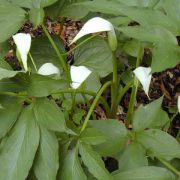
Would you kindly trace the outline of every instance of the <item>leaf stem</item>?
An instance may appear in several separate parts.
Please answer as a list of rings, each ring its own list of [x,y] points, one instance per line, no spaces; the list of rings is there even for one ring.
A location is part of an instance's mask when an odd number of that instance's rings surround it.
[[[28,53],[32,63],[36,72],[38,72],[35,62],[30,52]]]
[[[82,133],[86,127],[89,119],[90,118],[92,113],[100,98],[102,94],[105,90],[105,89],[111,85],[112,83],[113,82],[109,81],[105,83],[98,92],[91,106],[85,119],[82,127],[80,133]]]
[[[118,68],[118,65],[116,55],[116,51],[113,51],[112,53],[113,69],[113,75],[111,87],[111,116],[113,119],[116,115],[117,109],[116,97],[117,99],[117,90],[118,76],[117,72]]]
[[[76,89],[76,92],[76,93],[83,94],[87,94],[87,95],[95,97],[97,94],[95,92],[91,91]],[[110,108],[108,104],[105,99],[104,99],[101,95],[100,100],[103,105],[103,106],[105,109],[108,115],[109,113],[110,115]],[[56,92],[51,93],[51,94],[55,94],[68,93],[73,93],[75,90],[75,89],[62,89],[64,90],[59,90]]]
[[[131,97],[130,95],[130,100],[128,108],[127,116],[126,121],[125,123],[127,128],[128,128],[130,123],[132,123],[132,120],[134,111],[134,107],[136,99],[137,92],[138,90],[138,86],[139,82],[137,78],[134,75],[134,80],[132,88]],[[139,66],[141,62],[143,47],[142,49],[141,45],[139,45],[139,49],[136,63],[136,68],[139,67]]]
[[[161,158],[156,157],[161,163],[174,173],[180,178],[180,171],[179,171],[169,163]]]
[[[56,53],[59,59],[64,70],[68,75],[69,77],[69,73],[68,68],[66,64],[64,59],[61,54],[60,51],[56,45],[53,39],[52,38],[44,25],[45,24],[40,25],[42,26],[43,30],[45,33],[50,42]]]
[[[117,97],[116,100],[117,98],[116,103],[116,105],[117,107],[126,93],[132,86],[134,82],[134,80],[131,80],[121,91]]]

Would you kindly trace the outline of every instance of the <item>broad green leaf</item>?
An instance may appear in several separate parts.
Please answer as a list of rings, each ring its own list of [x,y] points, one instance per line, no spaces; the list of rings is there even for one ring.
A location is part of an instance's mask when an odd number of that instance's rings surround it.
[[[123,33],[125,34],[125,35],[130,37],[144,42],[159,43],[167,43],[175,45],[177,45],[177,41],[176,38],[171,32],[160,26],[150,25],[152,26],[131,26],[118,28],[116,29]]]
[[[111,73],[113,68],[112,67],[112,54],[110,49],[108,45],[103,39],[99,38],[95,38],[90,41],[86,43],[82,46],[76,49],[74,57],[75,63],[74,65],[81,66],[85,66],[91,70],[91,71],[95,71],[100,77],[104,77]]]
[[[153,56],[152,58],[152,62],[151,69],[152,67],[152,72],[159,72],[165,70],[169,68],[172,68],[177,65],[180,61],[180,47],[177,45],[172,45],[168,43],[164,44],[159,44],[154,47],[152,51]]]
[[[164,8],[167,14],[167,15],[171,17],[177,21],[177,24],[176,25],[178,26],[180,22],[180,0],[174,0],[168,1],[170,0],[164,0],[162,4],[162,5]]]
[[[80,139],[79,140],[83,142],[88,144],[95,145],[100,144],[106,141],[106,139],[103,133],[94,128],[86,128],[82,133],[80,136]]]
[[[42,24],[44,19],[44,10],[42,9],[31,9],[29,13],[30,18],[29,16],[29,18],[31,22],[32,22],[35,27],[36,27]]]
[[[7,61],[2,59],[1,61],[0,59],[0,68],[2,68],[8,70],[12,70],[12,68]]]
[[[75,148],[71,150],[68,150],[68,152],[65,157],[61,171],[60,179],[65,180],[86,180],[87,178],[81,166],[78,155],[78,152],[76,148]]]
[[[117,0],[117,1],[129,6],[135,6],[146,7],[150,7],[155,5],[159,0],[125,0],[127,1],[121,0]]]
[[[106,141],[103,143],[99,145],[97,145],[93,148],[100,154],[103,156],[109,156],[114,155],[120,151],[120,149],[122,149],[126,143],[128,139],[127,134],[127,130],[124,125],[124,124],[114,119],[105,119],[107,120],[89,121],[89,123],[90,125],[95,128],[99,131],[103,133],[106,137]]]
[[[94,0],[92,1],[87,1],[79,3],[75,3],[78,5],[81,5],[83,9],[84,8],[88,8],[90,10],[88,11],[95,12],[100,12],[105,14],[120,15],[124,15],[121,12],[121,11],[125,6],[125,5],[121,3],[116,1],[102,0]]]
[[[1,80],[5,78],[11,78],[17,75],[19,73],[24,71],[18,71],[8,70],[0,67],[0,80]]]
[[[153,25],[157,25],[165,28],[171,32],[176,35],[180,35],[180,26],[177,25],[177,21],[175,21],[171,18],[163,13],[163,12],[156,10],[146,8],[134,7],[124,7],[121,11],[124,15],[130,18],[131,18],[131,20],[135,21],[144,26],[150,25],[149,26]]]
[[[35,8],[38,9],[49,6],[57,1],[58,0],[24,0],[26,1],[18,0],[9,0],[9,2],[10,2],[17,5],[21,7],[23,7],[31,9]]]
[[[18,117],[22,108],[22,103],[21,103],[14,99],[14,101],[9,103],[7,107],[4,107],[4,104],[2,109],[0,109],[0,138],[4,137],[8,131],[12,128]]]
[[[160,98],[145,106],[140,106],[135,112],[133,120],[133,130],[136,131],[141,131],[147,128],[151,127],[151,126],[155,121],[156,123],[156,118],[161,110],[161,106],[163,98],[162,96],[161,98]]]
[[[88,15],[89,11],[87,8],[83,8],[81,5],[75,4],[71,4],[67,6],[66,6],[59,12],[59,16],[67,17],[71,18],[75,20],[77,20],[81,19],[87,15]]]
[[[61,132],[65,132],[67,129],[65,121],[64,115],[60,109],[53,100],[49,100],[46,98],[38,98],[34,104],[34,108],[33,108],[36,119],[39,124],[50,130],[55,131]]]
[[[148,166],[148,160],[146,156],[146,152],[144,148],[139,144],[135,142],[133,142],[133,143],[127,146],[124,150],[124,151],[120,157],[118,161],[119,161],[119,170],[122,171],[126,171],[130,169],[130,170],[138,168],[144,166]]]
[[[59,68],[61,68],[61,64],[58,57],[49,41],[47,37],[43,36],[44,37],[39,37],[33,40],[32,42],[31,51],[30,49],[33,58],[35,62],[38,69],[44,64],[47,63],[52,63]],[[61,51],[62,53],[65,52],[63,43],[57,37],[53,36],[52,36],[57,46]]]
[[[30,107],[26,107],[21,114],[18,121],[15,125],[9,136],[3,141],[5,141],[1,150],[0,159],[0,167],[1,171],[0,175],[0,179],[5,180],[24,180],[27,176],[30,169],[33,163],[34,158],[39,142],[39,129],[37,125],[34,120],[34,116],[31,105]]]
[[[18,31],[25,21],[25,14],[26,12],[22,9],[16,6],[12,5],[8,3],[2,3],[0,1],[0,28],[1,26],[0,33],[0,43],[4,42],[6,40],[12,36],[12,35]]]
[[[5,42],[0,43],[0,59],[3,59],[8,52],[9,48],[9,44],[8,41],[3,41]]]
[[[65,6],[68,4],[69,4],[69,0],[58,0],[57,2],[46,8],[45,7],[45,12],[47,16],[50,16],[53,20],[57,20],[57,19],[59,16],[59,14],[64,7]]]
[[[37,154],[34,166],[34,169],[36,177],[40,180],[51,180],[49,179],[55,180],[56,178],[57,171],[59,166],[58,147],[58,141],[54,133],[49,131],[44,128],[41,127],[40,129],[41,134],[40,141],[39,149]]]
[[[117,173],[113,176],[114,180],[174,180],[176,179],[174,175],[171,172],[164,168],[152,166],[146,166],[148,167],[143,167],[136,169],[123,172],[121,172]]]
[[[126,53],[134,57],[137,57],[139,52],[140,42],[136,40],[132,39],[134,40],[127,41],[124,45],[123,48]]]
[[[39,75],[40,74],[31,74],[29,77],[28,75],[22,76],[22,75],[17,77],[13,79],[13,82],[17,83],[19,86],[24,87],[24,88],[27,92],[29,96],[38,97],[45,97],[49,95],[54,92],[56,92],[61,89],[65,88],[69,88],[69,84],[66,80],[60,79],[52,79],[51,77]]]
[[[83,143],[80,143],[79,146],[79,151],[83,162],[88,169],[91,174],[99,180],[111,180],[112,178],[108,171],[107,171],[101,158],[99,154],[92,149],[91,146]]]
[[[160,130],[154,129],[150,129],[136,134],[136,138],[137,142],[141,143],[147,150],[149,155],[159,157],[168,160],[170,160],[174,158],[180,158],[180,144],[176,141],[177,140],[167,133]]]

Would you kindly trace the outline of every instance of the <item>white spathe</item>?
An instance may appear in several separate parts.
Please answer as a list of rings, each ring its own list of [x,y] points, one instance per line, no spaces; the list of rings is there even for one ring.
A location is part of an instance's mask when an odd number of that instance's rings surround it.
[[[151,72],[151,68],[149,67],[139,67],[137,68],[133,71],[135,75],[142,85],[144,90],[148,97],[148,93],[150,85],[152,75]]]
[[[71,87],[75,89],[77,89],[86,79],[91,73],[91,71],[87,68],[84,66],[71,66],[70,69],[71,81],[72,79]]]
[[[117,46],[117,41],[116,36],[113,25],[108,21],[100,17],[95,17],[87,21],[79,32],[75,37],[70,44],[74,43],[75,42],[82,37],[88,34],[94,33],[107,31],[108,32],[108,36],[109,44],[111,48],[113,51],[116,50]]]
[[[21,59],[25,70],[26,71],[28,70],[27,63],[27,59],[28,53],[30,49],[31,43],[31,36],[32,35],[23,33],[19,33],[15,35],[14,34],[13,39],[17,47],[17,49],[19,53]]]
[[[179,113],[180,113],[180,96],[178,96],[178,100],[177,105]]]
[[[54,64],[50,63],[46,63],[44,64],[39,68],[38,73],[39,74],[47,76],[48,75],[56,74],[60,74],[60,71]]]

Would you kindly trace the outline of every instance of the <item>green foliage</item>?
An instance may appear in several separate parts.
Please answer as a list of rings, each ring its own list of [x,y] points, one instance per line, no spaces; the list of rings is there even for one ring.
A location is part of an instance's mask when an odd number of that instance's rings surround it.
[[[3,2],[0,1],[0,24],[1,28],[0,33],[0,43],[4,42],[6,40],[12,36],[12,35],[18,31],[25,21],[25,11],[22,9],[16,6],[14,6],[10,4]]]
[[[131,180],[135,179],[150,180],[174,180],[180,177],[180,172],[175,168],[179,168],[174,162],[179,162],[180,156],[180,145],[176,139],[163,130],[171,130],[169,115],[162,109],[163,96],[145,105],[140,105],[134,112],[134,108],[138,86],[138,81],[132,71],[142,65],[151,66],[151,73],[158,72],[174,67],[180,62],[180,50],[177,38],[180,34],[180,0],[97,0],[17,0],[0,0],[0,137],[0,180],[54,180],[58,179],[67,180],[122,180]],[[58,35],[50,35],[44,25],[47,16],[56,21],[61,15],[62,25],[66,17],[85,21],[97,15],[105,18],[102,27],[100,21],[96,24],[90,26],[87,34],[98,32],[92,36],[85,37],[74,46],[65,45]],[[26,52],[26,41],[19,44],[24,51],[23,56],[27,55],[27,64],[28,68],[27,73],[17,67],[12,67],[4,60],[8,51],[13,45],[11,37],[18,32],[22,31],[23,24],[27,22],[33,23],[33,28],[42,27],[44,35],[33,39],[30,51]],[[117,112],[118,106],[124,95],[132,87],[127,117],[122,121],[117,120]],[[89,74],[76,90],[72,85],[74,83],[71,70],[72,66],[88,68]],[[118,48],[112,52],[108,42],[109,34],[118,40]],[[119,167],[108,171],[107,165],[110,157],[116,159]],[[46,68],[44,74],[39,70],[47,63],[52,63],[50,67]],[[75,74],[79,79],[84,78],[85,71]],[[68,55],[73,55],[72,61],[67,63]],[[48,73],[54,68],[57,73]],[[98,118],[99,115],[106,118],[102,119]],[[107,93],[103,92],[110,86]],[[144,56],[145,51],[149,52]],[[21,62],[19,66],[23,68]]]

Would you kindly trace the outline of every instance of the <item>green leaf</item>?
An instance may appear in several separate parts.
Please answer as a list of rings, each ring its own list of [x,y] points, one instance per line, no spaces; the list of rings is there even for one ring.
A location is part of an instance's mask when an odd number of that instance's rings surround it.
[[[94,175],[93,176],[100,180],[111,180],[112,178],[108,171],[107,171],[101,158],[99,154],[92,149],[91,146],[83,143],[80,143],[79,146],[79,151],[84,164],[86,165],[90,173]]]
[[[16,6],[10,4],[6,2],[7,3],[0,2],[0,28],[1,26],[0,33],[0,43],[4,42],[6,40],[12,36],[12,35],[18,31],[25,21],[25,14],[26,12],[22,9]]]
[[[152,126],[153,123],[156,122],[156,118],[161,110],[161,106],[163,98],[164,97],[162,97],[158,99],[145,106],[140,106],[135,112],[133,120],[133,130],[137,132],[140,131],[141,131]],[[163,122],[163,119],[162,120]]]
[[[84,8],[88,8],[90,10],[88,11],[95,12],[100,12],[105,14],[122,15],[121,10],[122,9],[125,7],[124,4],[120,3],[116,1],[102,0],[95,0],[91,1],[87,1],[79,3],[75,3],[78,5],[81,5],[83,9]]]
[[[62,166],[61,172],[60,179],[65,180],[86,180],[87,178],[81,166],[78,155],[78,152],[76,148],[73,149],[68,151],[68,153],[67,153],[63,163],[63,168]]]
[[[53,100],[49,100],[46,98],[38,98],[34,104],[34,108],[33,108],[36,119],[39,124],[50,130],[55,131],[61,132],[65,132],[67,129],[64,116],[61,110],[60,109]]]
[[[57,2],[50,6],[46,8],[45,9],[45,13],[48,17],[49,15],[53,20],[57,20],[57,19],[59,16],[59,14],[62,10],[66,4],[69,4],[69,1],[67,0],[58,0]]]
[[[30,18],[29,16],[29,18],[32,23],[33,23],[34,27],[36,27],[42,24],[44,19],[44,14],[45,16],[44,11],[43,9],[31,9],[29,13]]]
[[[37,125],[34,120],[34,116],[33,113],[32,108],[31,106],[24,109],[18,121],[15,125],[12,131],[8,137],[3,141],[5,141],[1,150],[0,159],[0,167],[1,171],[0,175],[0,179],[12,180],[24,180],[27,176],[32,165],[35,154],[38,147],[39,141],[39,129]]]
[[[90,41],[86,43],[82,46],[76,49],[75,52],[74,58],[75,62],[75,65],[80,66],[85,66],[91,70],[96,72],[100,77],[104,77],[111,73],[113,68],[112,67],[112,54],[110,49],[108,45],[103,39],[99,38],[95,38]]]
[[[17,5],[21,7],[23,7],[31,9],[38,9],[49,6],[57,1],[58,0],[24,0],[26,1],[18,0],[9,0],[9,2],[10,2]]]
[[[148,160],[146,156],[146,152],[144,148],[139,144],[135,142],[133,142],[133,143],[127,146],[124,150],[124,151],[120,157],[118,161],[119,163],[119,170],[122,171],[126,171],[130,169],[134,169],[144,166],[148,166]]]
[[[19,73],[24,71],[18,71],[8,70],[0,67],[0,80],[1,80],[5,78],[11,78],[17,75]]]
[[[56,178],[57,171],[59,166],[58,147],[58,141],[54,133],[47,130],[41,127],[40,129],[41,131],[40,144],[38,153],[36,157],[36,160],[34,165],[34,169],[36,177],[40,180],[51,180],[49,179],[55,180]]]
[[[177,45],[173,45],[166,43],[165,45],[163,44],[159,44],[154,47],[152,51],[153,56],[152,59],[152,63],[151,68],[152,66],[152,72],[159,72],[165,70],[169,68],[172,68],[177,65],[180,61],[180,47]]]
[[[174,0],[168,1],[170,0],[164,0],[162,4],[162,5],[164,8],[168,16],[172,17],[173,19],[177,21],[177,24],[176,25],[180,27],[179,25],[180,19],[180,0]]]
[[[120,31],[126,35],[135,39],[139,40],[143,42],[160,43],[165,43],[165,44],[169,43],[170,44],[177,45],[177,41],[176,38],[171,32],[160,26],[156,26],[151,25],[153,26],[132,26],[117,28]]]
[[[82,8],[82,6],[77,4],[71,4],[67,6],[66,6],[59,12],[59,16],[72,18],[73,20],[77,20],[81,19],[87,15],[88,15],[89,11],[87,8]]]
[[[167,169],[153,166],[146,166],[148,167],[143,167],[136,169],[123,172],[117,173],[113,176],[114,180],[146,180],[174,180],[176,179],[174,175],[169,171]]]
[[[8,52],[9,48],[9,45],[8,41],[4,41],[3,43],[0,43],[0,59],[3,59]]]
[[[101,144],[101,143],[105,142],[106,139],[103,133],[94,128],[86,128],[83,132],[82,134],[81,132],[80,138],[79,140],[85,143],[93,145]]]
[[[158,10],[151,9],[138,7],[124,7],[121,11],[124,15],[129,17],[132,20],[137,22],[143,26],[145,26],[149,25],[149,26],[153,25],[157,25],[163,27],[171,32],[175,35],[179,35],[180,33],[180,29],[178,25],[177,27],[177,21],[174,21],[173,19],[166,15],[162,12]]]
[[[27,75],[23,76],[22,75],[17,77],[13,79],[13,83],[14,82],[25,89],[27,92],[29,96],[38,97],[45,97],[49,95],[54,92],[58,91],[59,89],[68,88],[69,88],[69,84],[66,80],[60,79],[52,79],[51,77],[39,75],[40,74],[31,74],[30,77],[27,73]]]
[[[31,53],[34,60],[38,69],[45,63],[52,63],[56,66],[60,68],[61,68],[61,64],[58,57],[48,39],[46,36],[41,36],[43,37],[39,37],[32,41]],[[52,36],[52,37],[55,42],[57,46],[61,51],[62,53],[65,52],[64,46],[62,41],[58,40],[60,39],[55,36]]]
[[[138,47],[140,46],[140,42],[136,40],[131,40],[129,41],[128,41],[124,44],[123,48],[126,53],[134,57],[137,57],[139,52],[138,53],[139,49]]]
[[[8,107],[4,107],[4,105],[2,109],[0,109],[0,138],[4,137],[6,134],[12,127],[16,121],[19,115],[22,108],[22,104],[20,103],[16,100],[14,100],[13,103],[8,103]]]
[[[148,7],[150,7],[154,5],[159,1],[157,0],[125,0],[127,1],[122,0],[118,0],[116,1],[126,4],[124,5],[133,6]]]
[[[99,145],[97,145],[93,148],[97,151],[103,156],[110,156],[114,155],[119,152],[121,148],[123,148],[126,143],[128,138],[127,135],[127,130],[124,125],[124,124],[114,119],[105,119],[107,120],[89,121],[89,123],[90,125],[98,130],[104,134],[106,138],[106,142],[103,143]]]
[[[148,153],[150,156],[154,156],[162,158],[166,160],[170,160],[174,158],[180,158],[180,144],[176,141],[177,140],[167,133],[160,130],[154,129],[150,129],[136,134],[136,138],[137,142],[141,143],[148,151]]]

